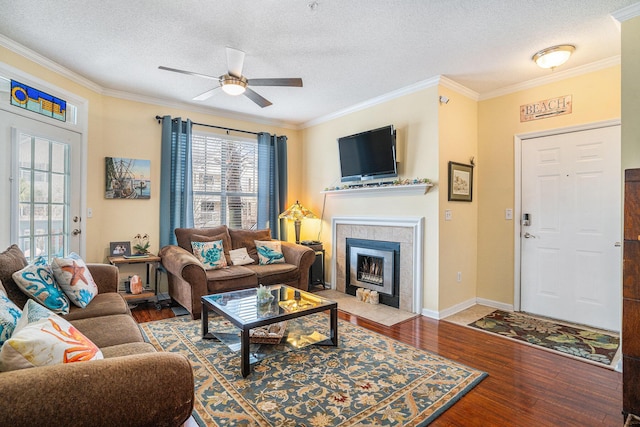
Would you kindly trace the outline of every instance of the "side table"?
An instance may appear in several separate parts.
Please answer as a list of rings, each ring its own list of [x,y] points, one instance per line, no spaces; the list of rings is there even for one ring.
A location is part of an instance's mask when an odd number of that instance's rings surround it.
[[[325,251],[321,242],[316,242],[303,241],[301,244],[310,248],[315,251],[315,258],[314,262],[310,268],[309,273],[309,289],[316,286],[320,286],[324,289],[326,288],[326,284],[324,278],[324,267]]]
[[[136,256],[132,257],[116,256],[111,256],[107,257],[109,263],[118,267],[124,264],[146,264],[146,281],[142,293],[134,295],[130,293],[126,293],[124,289],[118,289],[119,293],[121,293],[127,302],[131,303],[145,301],[152,301],[156,304],[156,308],[160,308],[157,297],[158,291],[158,270],[161,259],[160,257],[153,255],[149,255],[145,256]],[[150,280],[150,271],[153,266],[155,276],[154,279],[154,287],[151,289]]]

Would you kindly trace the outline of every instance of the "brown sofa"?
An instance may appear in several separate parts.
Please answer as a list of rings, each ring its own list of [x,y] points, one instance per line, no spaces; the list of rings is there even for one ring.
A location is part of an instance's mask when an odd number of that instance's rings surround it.
[[[308,247],[288,242],[281,241],[285,264],[259,265],[255,241],[271,240],[270,230],[235,230],[223,225],[212,228],[176,228],[175,233],[178,245],[169,245],[162,248],[159,255],[162,259],[162,264],[168,274],[169,296],[189,311],[194,319],[200,318],[202,306],[201,297],[206,295],[254,287],[260,285],[284,284],[304,290],[308,289],[308,272],[315,259],[315,252]],[[222,240],[228,267],[214,270],[205,270],[201,262],[193,255],[191,241],[212,241]],[[231,265],[229,254],[229,250],[236,249],[246,247],[250,257],[254,259],[254,263],[246,265]]]
[[[181,354],[156,352],[153,346],[146,342],[123,297],[117,293],[118,268],[105,264],[88,264],[88,268],[100,291],[84,310],[71,304],[70,314],[62,316],[101,349],[105,359],[31,368],[0,373],[0,407],[2,411],[2,425],[38,425],[111,426],[117,425],[138,426],[179,426],[191,415],[194,403],[194,380],[190,362]],[[0,281],[8,297],[22,309],[27,299],[11,278],[12,274],[28,264],[18,246],[13,245],[0,255]]]

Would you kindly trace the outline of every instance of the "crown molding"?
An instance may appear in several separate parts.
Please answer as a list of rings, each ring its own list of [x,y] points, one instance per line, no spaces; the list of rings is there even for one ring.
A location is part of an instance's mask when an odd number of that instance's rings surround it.
[[[287,122],[268,119],[261,117],[236,113],[224,110],[212,108],[205,108],[194,106],[190,104],[171,101],[164,99],[104,88],[98,84],[76,73],[1,34],[0,35],[0,46],[4,47],[31,61],[64,77],[101,95],[127,100],[149,104],[170,108],[183,109],[190,111],[217,116],[230,119],[240,120],[270,126],[275,126],[288,129],[297,130],[296,125]]]
[[[39,65],[65,77],[97,93],[102,93],[103,89],[101,86],[70,70],[36,52],[16,42],[1,34],[0,35],[0,46],[4,47],[33,62]]]
[[[623,22],[629,20],[638,16],[640,16],[640,3],[635,3],[633,4],[612,13],[611,12],[611,16],[619,22]]]
[[[320,124],[360,111],[367,109],[403,96],[417,92],[430,87],[436,86],[439,82],[441,76],[436,76],[429,79],[420,81],[416,83],[399,89],[365,101],[327,115],[316,118],[301,124],[300,127],[302,129]]]
[[[456,92],[473,100],[478,101],[480,97],[480,94],[456,82],[445,76],[440,76],[440,84],[444,87],[446,87]]]
[[[554,72],[550,75],[534,79],[486,93],[480,95],[479,101],[481,101],[506,95],[516,92],[560,81],[569,78],[597,71],[621,64],[621,57],[618,55],[613,57],[608,58],[581,66],[558,72]]]
[[[436,76],[337,111],[299,124],[256,116],[231,112],[227,110],[200,107],[190,104],[126,92],[108,89],[74,72],[1,34],[0,35],[0,45],[35,63],[60,75],[99,94],[127,100],[170,108],[183,109],[199,113],[214,115],[220,117],[295,130],[299,130],[333,120],[392,100],[407,95],[435,86],[439,84],[474,100],[479,101],[485,100],[524,90],[618,65],[622,62],[619,55],[589,64],[559,72],[553,74],[489,92],[480,94],[444,76]],[[640,3],[636,3],[613,13],[612,17],[621,22],[640,15]]]
[[[154,106],[186,110],[190,112],[206,114],[228,119],[246,121],[255,124],[260,124],[268,126],[274,126],[288,129],[297,130],[296,125],[289,122],[280,121],[269,119],[262,117],[232,112],[225,110],[208,107],[200,107],[192,104],[175,101],[127,92],[110,89],[104,89],[103,95],[115,98],[148,104]]]

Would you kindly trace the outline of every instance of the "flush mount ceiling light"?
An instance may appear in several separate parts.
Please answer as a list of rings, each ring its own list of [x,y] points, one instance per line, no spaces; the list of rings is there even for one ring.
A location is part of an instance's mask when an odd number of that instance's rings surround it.
[[[532,60],[539,66],[546,69],[549,68],[554,69],[567,61],[575,49],[575,46],[571,45],[557,45],[541,50],[533,55]]]
[[[244,93],[246,89],[248,83],[246,78],[242,77],[237,77],[227,74],[220,77],[220,83],[223,91],[230,95],[239,95]]]

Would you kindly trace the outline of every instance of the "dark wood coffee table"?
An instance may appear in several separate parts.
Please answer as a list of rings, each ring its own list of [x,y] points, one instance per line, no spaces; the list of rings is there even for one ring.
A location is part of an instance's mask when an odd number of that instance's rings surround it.
[[[241,371],[244,378],[250,374],[250,330],[280,322],[289,320],[328,310],[330,311],[330,338],[316,343],[314,345],[323,345],[338,346],[337,303],[318,296],[318,295],[284,285],[275,285],[268,287],[273,298],[269,303],[257,305],[257,288],[221,293],[201,297],[203,306],[202,315],[202,338],[217,338],[215,333],[209,333],[209,310],[219,314],[241,330],[240,348],[241,356]]]

